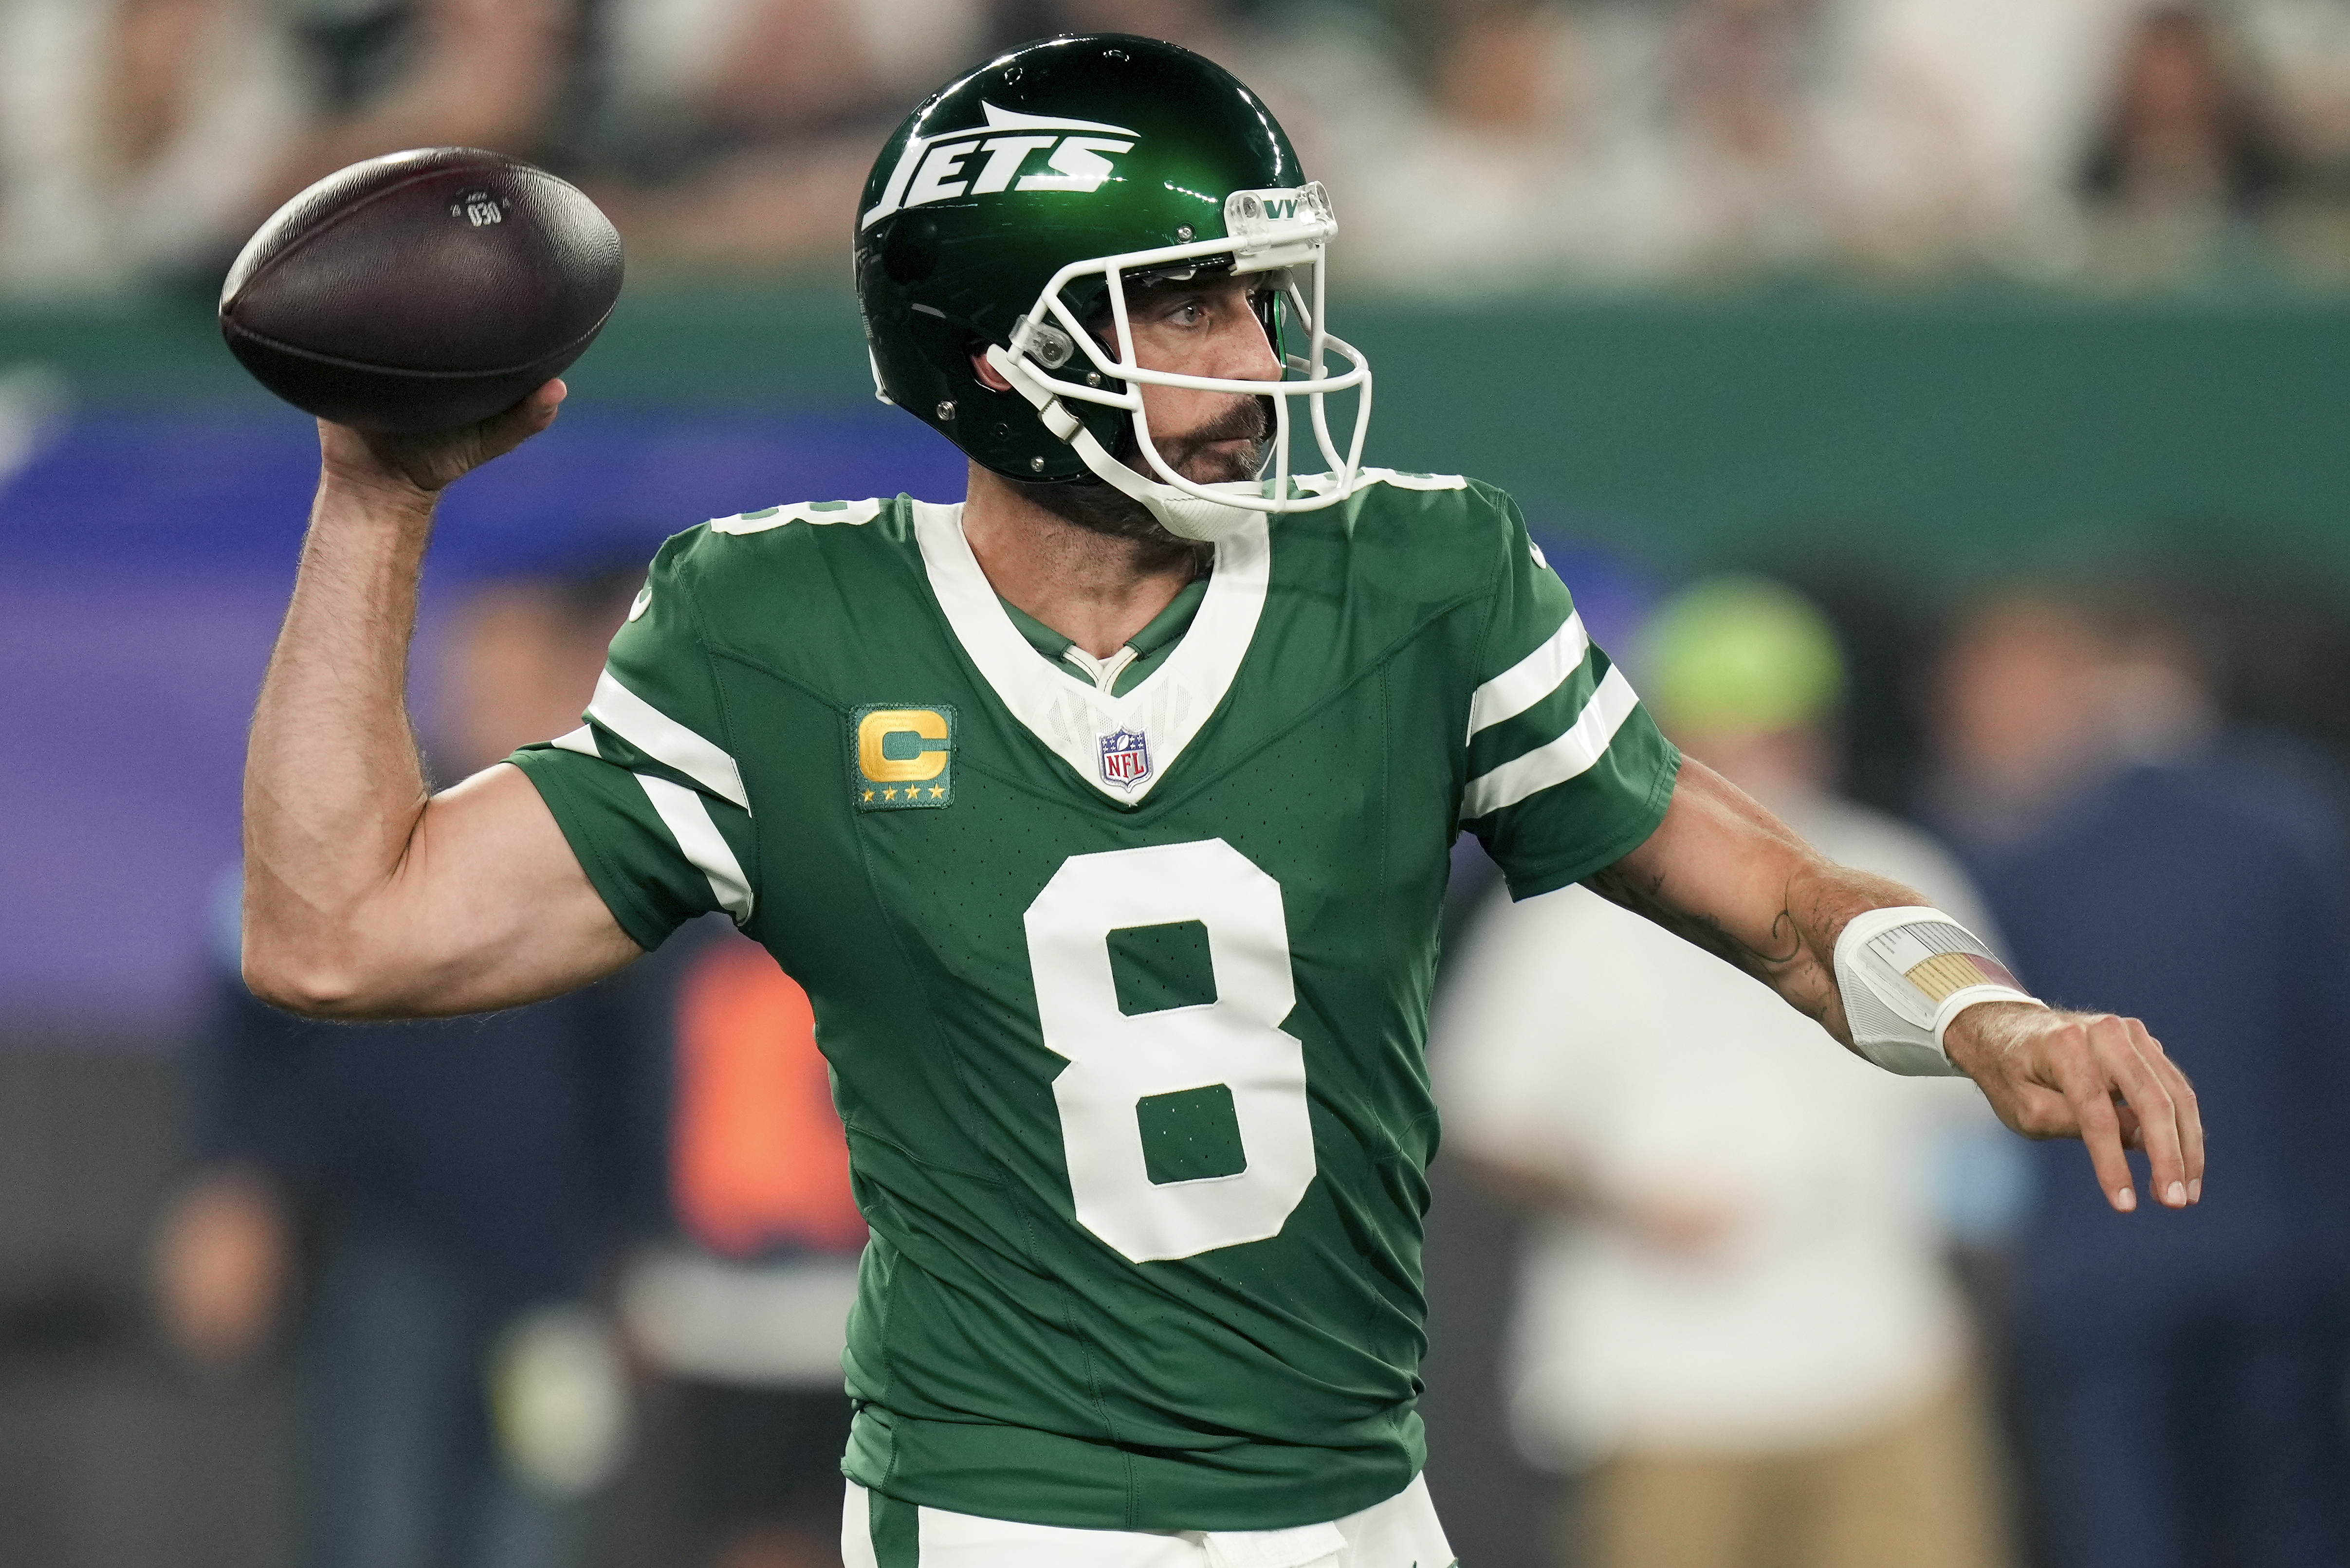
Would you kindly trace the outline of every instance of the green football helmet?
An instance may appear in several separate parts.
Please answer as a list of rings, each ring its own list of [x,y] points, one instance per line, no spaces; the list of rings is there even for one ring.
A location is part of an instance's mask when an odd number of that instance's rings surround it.
[[[1106,482],[1136,499],[1180,536],[1213,541],[1252,516],[1333,505],[1356,489],[1372,391],[1367,361],[1324,328],[1325,253],[1336,226],[1324,188],[1304,179],[1293,147],[1265,106],[1222,67],[1171,44],[1118,34],[1056,37],[1014,49],[937,90],[893,134],[869,174],[856,227],[855,270],[878,395],[925,421],[985,468],[1023,482]],[[1137,364],[1125,294],[1129,281],[1182,277],[1199,271],[1266,275],[1274,286],[1260,313],[1284,372],[1280,381],[1226,379],[1148,370]],[[1152,441],[1139,388],[1147,383],[1263,397],[1273,406],[1266,465],[1254,482],[1201,483],[1166,463]],[[1326,470],[1298,475],[1291,467],[1292,403],[1302,399]],[[1325,400],[1348,391],[1357,396],[1353,430],[1342,455]],[[980,354],[1012,387],[991,389],[972,369]],[[1128,432],[1148,475],[1116,457]]]

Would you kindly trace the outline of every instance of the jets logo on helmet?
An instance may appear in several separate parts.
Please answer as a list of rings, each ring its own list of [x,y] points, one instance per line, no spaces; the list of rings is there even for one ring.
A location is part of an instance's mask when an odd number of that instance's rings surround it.
[[[858,288],[878,394],[932,425],[980,464],[1024,482],[1102,481],[1139,501],[1175,534],[1213,541],[1254,517],[1340,504],[1357,487],[1371,396],[1367,361],[1325,327],[1326,254],[1338,226],[1326,192],[1305,178],[1278,121],[1244,86],[1202,57],[1157,40],[1106,35],[1055,38],[1010,52],[941,88],[910,116],[873,165],[854,235]],[[1261,276],[1253,299],[1281,370],[1280,379],[1221,379],[1153,370],[1138,363],[1125,294],[1132,279],[1179,279],[1202,273]],[[1141,390],[1150,384],[1263,400],[1272,410],[1264,465],[1254,480],[1210,483],[1190,479],[1165,462],[1152,438]],[[1322,461],[1305,472],[1293,467],[1293,448],[1303,427]],[[1328,399],[1353,397],[1352,429],[1339,439]],[[1003,385],[981,379],[973,358],[982,358]]]
[[[858,227],[866,228],[899,209],[969,195],[1047,191],[1091,193],[1115,172],[1107,156],[1128,151],[1139,138],[1138,132],[1113,125],[1017,113],[982,100],[986,124],[984,130],[931,138],[910,137],[883,192],[880,203],[864,213]],[[1042,171],[1022,173],[1040,153],[1046,153]]]

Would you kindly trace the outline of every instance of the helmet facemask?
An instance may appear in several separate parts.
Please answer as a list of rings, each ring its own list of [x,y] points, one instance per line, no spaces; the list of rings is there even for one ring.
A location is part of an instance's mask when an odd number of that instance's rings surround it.
[[[1093,474],[1145,506],[1172,535],[1213,543],[1254,516],[1318,509],[1342,502],[1357,488],[1371,401],[1371,372],[1361,352],[1326,331],[1324,308],[1327,244],[1337,228],[1324,188],[1315,182],[1295,189],[1233,192],[1224,201],[1226,236],[1076,262],[1060,268],[1014,327],[1008,345],[989,345],[984,359],[1035,408],[1045,429],[1072,448]],[[1284,374],[1280,380],[1232,379],[1149,369],[1138,363],[1126,295],[1128,280],[1188,265],[1238,275],[1282,274],[1281,302],[1305,335],[1306,353],[1286,354],[1283,335],[1267,324]],[[1203,483],[1184,476],[1165,460],[1152,437],[1141,389],[1147,384],[1263,399],[1272,404],[1272,425],[1263,468],[1251,481]],[[1145,473],[1118,458],[1065,403],[1070,400],[1124,410],[1128,416]],[[1301,476],[1292,466],[1292,441],[1299,420],[1291,405],[1301,399],[1326,470]],[[1097,278],[1108,309],[1107,345],[1072,306],[1069,296]],[[1327,399],[1349,391],[1358,395],[1352,430],[1343,455],[1331,430]],[[1328,360],[1334,352],[1347,366],[1334,372]]]

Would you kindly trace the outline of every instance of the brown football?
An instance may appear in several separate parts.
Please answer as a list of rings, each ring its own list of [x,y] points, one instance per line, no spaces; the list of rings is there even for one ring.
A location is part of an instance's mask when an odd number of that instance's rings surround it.
[[[620,239],[602,213],[577,188],[543,171],[496,152],[452,148],[411,151],[359,162],[326,178],[295,197],[263,223],[234,262],[224,285],[218,315],[228,347],[252,374],[277,396],[318,417],[372,431],[429,432],[463,427],[507,408],[577,359],[608,320],[622,286]]]

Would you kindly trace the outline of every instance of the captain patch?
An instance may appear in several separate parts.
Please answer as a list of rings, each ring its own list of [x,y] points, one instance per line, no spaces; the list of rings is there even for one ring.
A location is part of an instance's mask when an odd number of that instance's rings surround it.
[[[943,807],[952,803],[955,710],[951,706],[876,705],[858,708],[850,718],[850,776],[852,802],[859,810],[890,810],[918,807]]]

